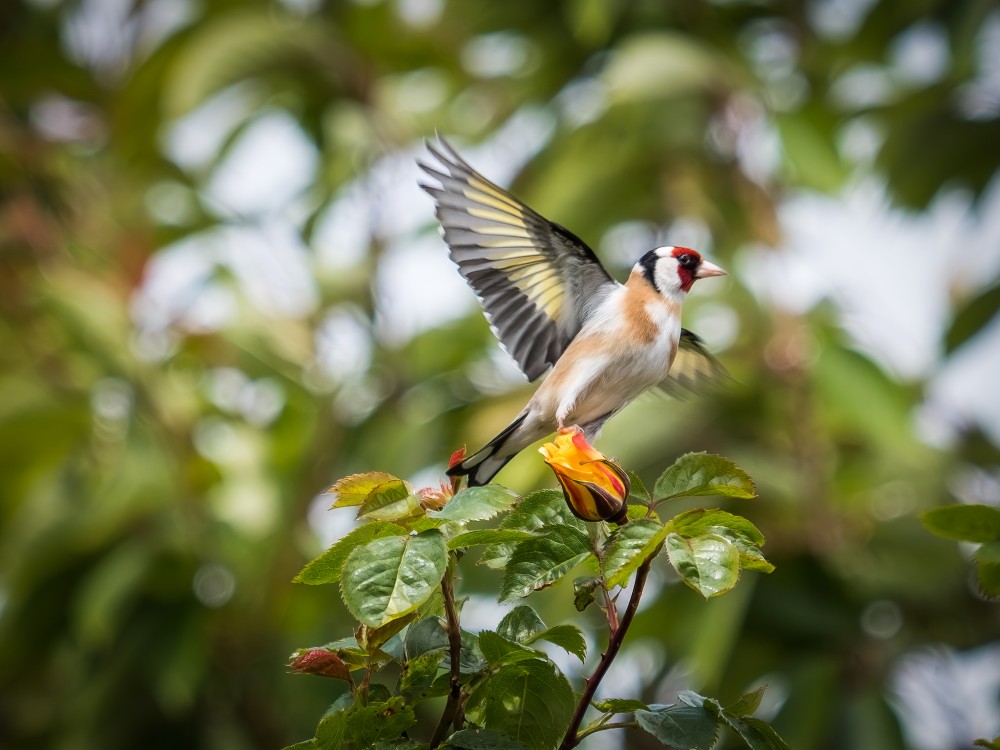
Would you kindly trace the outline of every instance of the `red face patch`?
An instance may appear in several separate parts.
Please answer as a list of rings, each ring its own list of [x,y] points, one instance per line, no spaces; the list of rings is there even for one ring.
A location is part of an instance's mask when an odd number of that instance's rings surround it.
[[[686,247],[674,247],[671,254],[675,258],[679,258],[684,254],[692,256],[696,261],[700,263],[702,259],[698,252]]]
[[[681,289],[685,292],[689,292],[696,278],[695,274],[702,261],[700,254],[693,250],[683,247],[675,247],[671,253],[672,257],[676,259],[678,264],[677,271],[679,279],[681,283]]]

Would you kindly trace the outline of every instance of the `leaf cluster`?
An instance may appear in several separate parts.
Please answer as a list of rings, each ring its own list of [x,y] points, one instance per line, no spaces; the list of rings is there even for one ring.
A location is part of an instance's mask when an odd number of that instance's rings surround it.
[[[542,490],[521,498],[500,486],[466,488],[455,493],[417,492],[407,482],[380,471],[346,477],[331,488],[334,508],[355,507],[360,524],[301,570],[295,581],[308,584],[337,584],[346,607],[358,622],[352,636],[292,655],[293,670],[342,680],[351,688],[323,716],[312,739],[294,748],[424,747],[408,737],[418,723],[417,705],[446,697],[446,707],[429,746],[499,749],[571,747],[588,734],[617,726],[607,723],[616,712],[635,712],[635,723],[670,745],[681,748],[661,726],[685,720],[703,736],[729,725],[752,748],[783,747],[763,744],[758,737],[778,737],[766,726],[735,708],[722,709],[712,700],[682,707],[650,707],[636,701],[613,701],[597,706],[603,715],[576,734],[587,703],[539,644],[548,642],[587,663],[587,642],[579,628],[570,624],[546,625],[533,607],[519,603],[493,628],[474,633],[461,629],[454,591],[455,567],[472,549],[482,547],[478,563],[501,572],[498,600],[510,603],[555,584],[580,567],[590,574],[575,579],[573,596],[578,610],[595,603],[609,619],[609,637],[618,641],[602,658],[601,669],[621,644],[628,621],[619,622],[614,590],[626,587],[635,572],[662,552],[683,581],[708,599],[732,589],[743,569],[771,572],[760,550],[765,538],[750,521],[720,509],[694,509],[663,522],[656,509],[675,498],[711,495],[750,499],[757,495],[751,479],[731,461],[710,454],[687,454],[664,472],[650,494],[639,480],[634,481],[629,522],[610,530],[605,524],[591,525],[573,516],[560,491]]]

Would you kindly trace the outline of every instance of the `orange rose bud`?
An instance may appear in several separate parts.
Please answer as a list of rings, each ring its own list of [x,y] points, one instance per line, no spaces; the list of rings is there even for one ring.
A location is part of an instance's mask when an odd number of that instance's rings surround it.
[[[567,504],[575,516],[586,521],[608,520],[620,524],[627,523],[626,499],[630,489],[630,481],[624,469],[589,444],[580,428],[576,426],[559,430],[554,442],[545,444],[539,451],[554,472],[562,487]]]

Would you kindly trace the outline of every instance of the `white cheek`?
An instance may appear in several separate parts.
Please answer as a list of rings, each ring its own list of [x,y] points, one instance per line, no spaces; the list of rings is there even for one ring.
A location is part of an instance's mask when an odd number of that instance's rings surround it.
[[[677,268],[676,263],[661,263],[662,270],[658,267],[657,281],[662,294],[677,302],[682,302],[685,295]]]

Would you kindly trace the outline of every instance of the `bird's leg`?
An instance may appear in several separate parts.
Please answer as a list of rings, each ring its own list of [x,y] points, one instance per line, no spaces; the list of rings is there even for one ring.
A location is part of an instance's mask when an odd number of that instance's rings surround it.
[[[615,410],[604,415],[581,426],[581,427],[588,442],[593,443],[597,440],[603,427],[606,422],[615,412]]]
[[[572,425],[576,424],[575,420],[570,419],[571,412],[576,403],[571,401],[560,404],[555,414],[557,426],[559,430],[565,429],[567,425]]]

